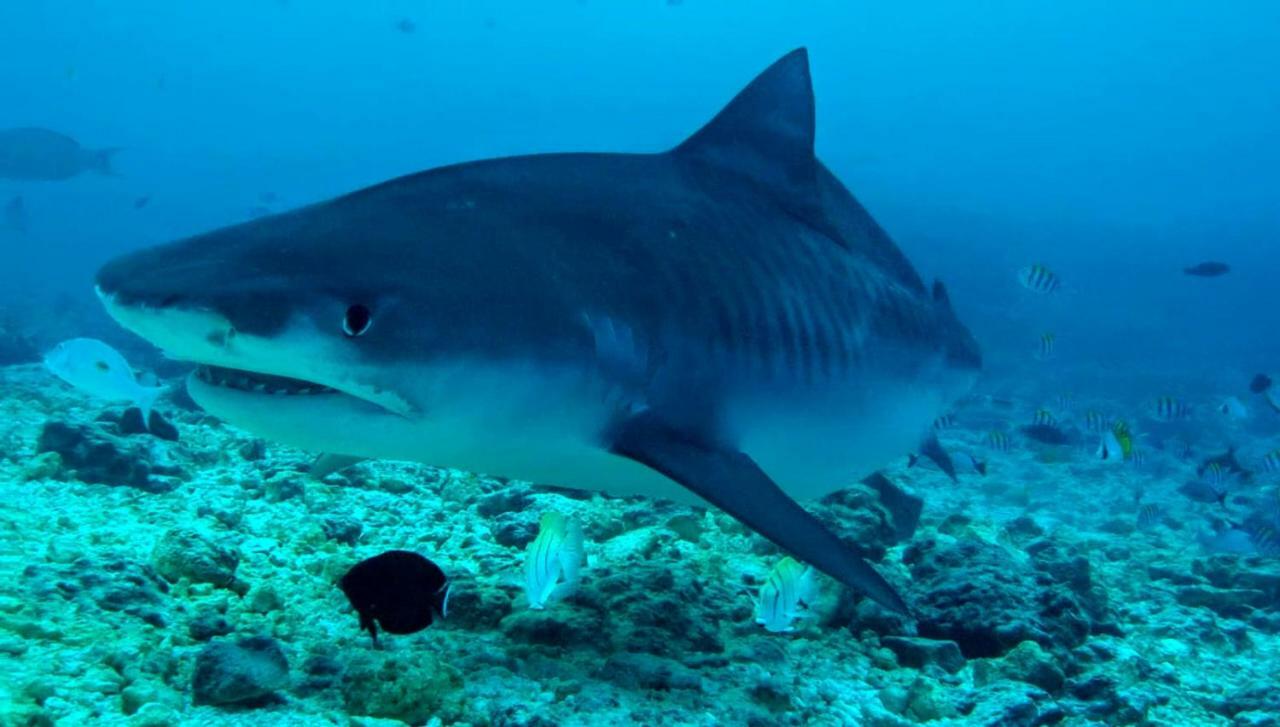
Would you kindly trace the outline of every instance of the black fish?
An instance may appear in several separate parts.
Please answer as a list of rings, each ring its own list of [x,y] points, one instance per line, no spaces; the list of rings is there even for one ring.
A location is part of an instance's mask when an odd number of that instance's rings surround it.
[[[1064,430],[1058,426],[1046,424],[1034,424],[1019,428],[1027,437],[1040,443],[1058,445],[1069,444],[1072,440]]]
[[[134,209],[141,209],[147,206],[150,200],[150,196],[144,196],[146,195],[136,198],[133,204]]]
[[[407,34],[413,34],[416,30],[416,24],[413,20],[406,17],[401,19],[395,24],[395,28],[402,33]]]
[[[1206,277],[1215,277],[1223,275],[1230,271],[1230,267],[1224,263],[1213,261],[1206,261],[1184,269],[1184,274],[1193,276]]]
[[[417,553],[400,550],[391,550],[358,563],[341,578],[339,586],[359,615],[361,628],[368,630],[376,644],[378,627],[391,634],[411,634],[423,630],[432,624],[435,615],[446,617],[449,586],[447,577],[437,565]]]
[[[949,455],[942,447],[935,435],[930,435],[921,445],[919,453],[933,462],[954,482],[959,482],[955,466]],[[912,467],[918,462],[919,456],[912,454],[909,458],[908,467]]]
[[[1249,387],[1251,392],[1257,394],[1264,393],[1269,390],[1273,382],[1271,378],[1265,374],[1257,374],[1252,380]]]

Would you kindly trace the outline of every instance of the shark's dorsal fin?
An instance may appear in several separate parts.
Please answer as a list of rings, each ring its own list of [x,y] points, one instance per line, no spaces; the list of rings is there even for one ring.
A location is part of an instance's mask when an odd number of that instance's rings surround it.
[[[773,194],[789,211],[825,231],[829,228],[821,209],[821,197],[818,184],[818,163],[814,153],[815,113],[807,50],[800,48],[785,55],[760,74],[734,97],[713,119],[673,150],[674,155],[695,160],[743,176]]]

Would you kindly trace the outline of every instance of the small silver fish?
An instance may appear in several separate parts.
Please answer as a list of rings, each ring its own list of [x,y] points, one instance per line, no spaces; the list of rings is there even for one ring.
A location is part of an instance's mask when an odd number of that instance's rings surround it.
[[[141,410],[143,422],[148,422],[154,402],[165,389],[161,386],[145,386],[138,381],[132,369],[120,353],[102,341],[88,338],[76,338],[60,343],[44,357],[44,365],[53,374],[74,387],[101,399],[111,402],[129,402]]]
[[[540,519],[538,536],[530,544],[526,552],[525,571],[525,592],[531,610],[539,610],[572,594],[579,583],[581,566],[584,558],[584,534],[579,524],[557,512],[546,512]]]
[[[785,557],[774,566],[758,594],[756,612],[756,623],[773,633],[793,632],[795,620],[805,615],[817,597],[817,584],[812,568],[802,565],[790,557]]]

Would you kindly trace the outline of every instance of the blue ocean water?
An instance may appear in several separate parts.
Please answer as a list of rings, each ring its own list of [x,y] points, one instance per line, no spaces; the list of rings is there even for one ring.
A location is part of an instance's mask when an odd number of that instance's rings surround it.
[[[1267,681],[1280,654],[1280,574],[1272,525],[1280,466],[1280,392],[1249,384],[1280,369],[1280,204],[1280,7],[1270,3],[873,3],[668,0],[517,2],[138,2],[6,2],[0,8],[0,129],[46,128],[112,154],[112,170],[53,181],[0,177],[0,349],[6,530],[0,608],[0,724],[358,723],[591,724],[606,720],[677,724],[1044,723],[1273,724],[1280,711]],[[427,466],[368,461],[318,482],[300,482],[314,455],[203,413],[180,393],[188,369],[109,319],[93,292],[95,271],[120,254],[303,206],[404,174],[475,159],[557,151],[658,152],[682,142],[774,60],[807,47],[816,102],[816,151],[929,282],[938,278],[983,350],[983,373],[937,434],[962,468],[958,484],[927,464],[907,468],[905,451],[883,452],[884,474],[924,503],[919,524],[895,534],[892,498],[862,486],[817,506],[828,524],[929,612],[913,632],[827,580],[828,605],[794,634],[775,634],[754,623],[758,594],[783,552],[718,513],[647,501],[587,499]],[[462,582],[448,620],[375,650],[334,582],[353,562],[395,547],[424,552]],[[124,422],[126,404],[69,387],[40,366],[40,355],[77,336],[106,340],[140,372],[171,388],[156,409],[177,426],[176,444]],[[585,567],[578,594],[545,611],[527,609],[521,567],[545,511],[570,513],[585,529]],[[270,639],[248,657],[263,688],[246,699],[200,697],[198,659],[238,639]],[[1111,468],[1097,457],[1098,440],[1123,420],[1146,464]],[[1229,453],[1239,468],[1203,503],[1181,490],[1212,478]],[[1066,443],[1042,442],[1021,429],[1046,409]],[[1051,270],[1059,289],[1040,295],[1018,281],[1033,264]],[[1006,636],[975,636],[956,624],[976,615],[990,612]],[[97,443],[115,452],[109,462],[72,463],[69,451]],[[190,546],[218,575],[205,577],[168,552]],[[1217,278],[1183,273],[1206,260],[1230,266]],[[1160,398],[1172,396],[1188,415],[1162,416]],[[1008,452],[988,445],[993,430],[1015,439]],[[986,463],[985,476],[964,469],[969,455]],[[1088,427],[1090,411],[1108,420],[1100,432]]]

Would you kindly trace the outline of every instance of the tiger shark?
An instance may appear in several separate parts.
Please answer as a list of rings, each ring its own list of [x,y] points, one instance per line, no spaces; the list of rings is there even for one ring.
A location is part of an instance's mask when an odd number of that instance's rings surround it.
[[[798,48],[762,72],[691,138],[660,154],[566,153],[497,158],[442,167],[392,180],[324,202],[125,255],[102,266],[95,280],[99,296],[116,321],[176,357],[199,364],[186,383],[193,399],[212,414],[272,441],[347,457],[410,460],[573,488],[711,503],[810,565],[893,610],[909,612],[905,601],[872,567],[797,502],[837,491],[918,444],[936,415],[969,388],[981,366],[980,348],[954,312],[942,284],[926,285],[889,237],[814,153],[815,114],[807,52]]]

